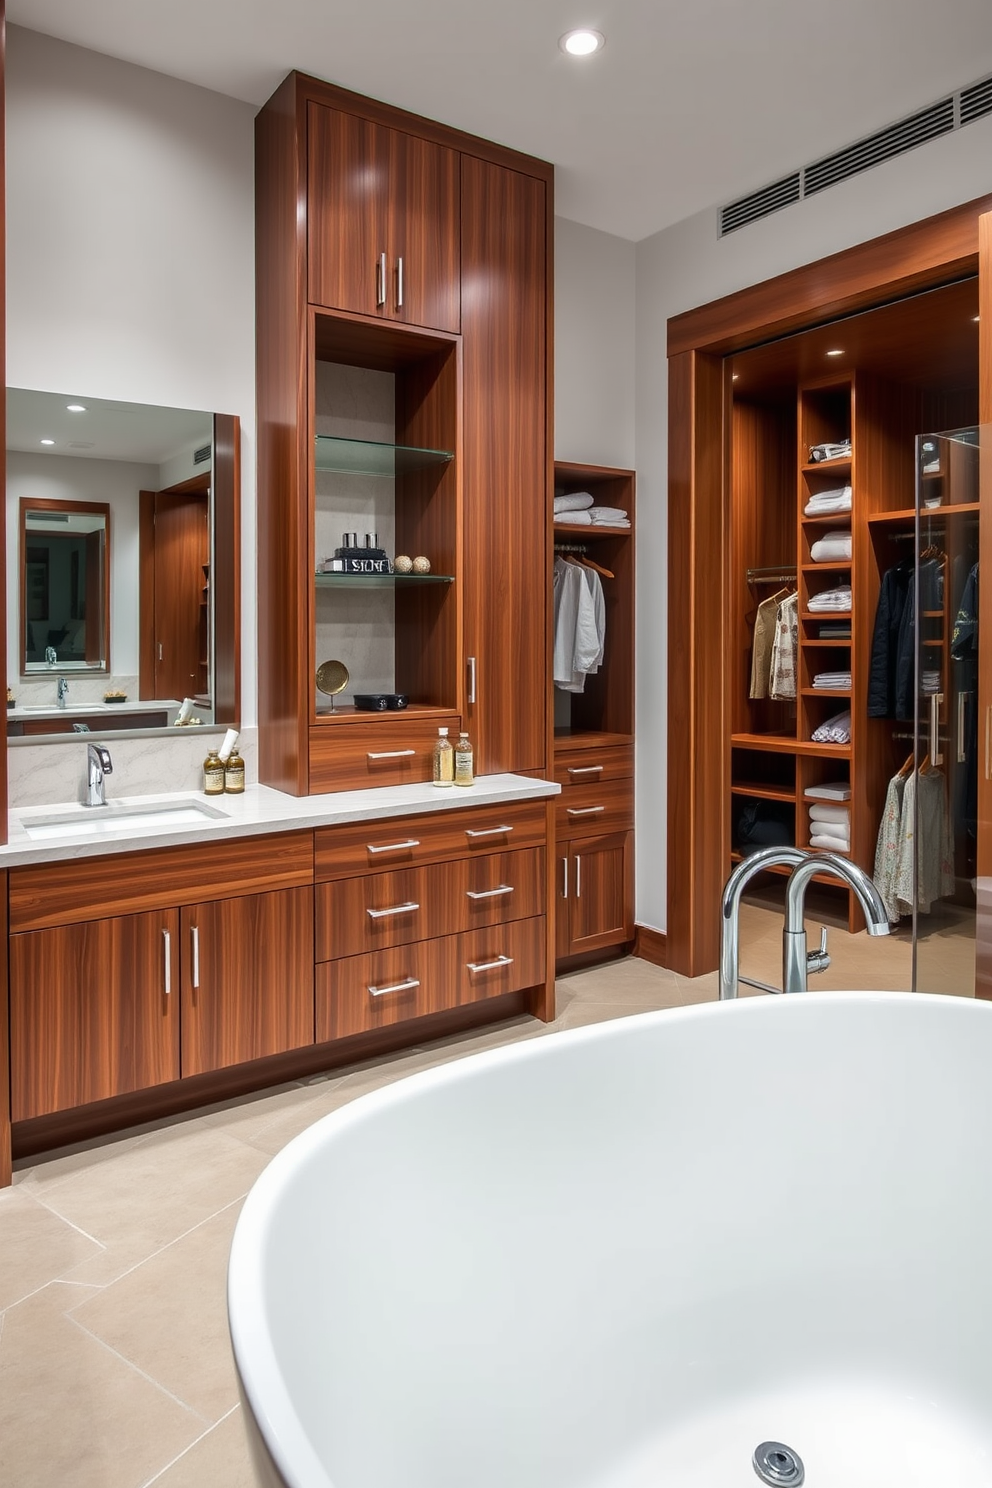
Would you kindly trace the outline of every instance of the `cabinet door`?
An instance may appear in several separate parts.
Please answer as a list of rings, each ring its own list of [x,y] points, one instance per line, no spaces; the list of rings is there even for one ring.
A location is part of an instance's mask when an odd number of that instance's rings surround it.
[[[373,315],[382,313],[382,258],[387,252],[386,208],[389,170],[389,131],[356,116],[310,102],[308,106],[308,195],[307,199],[308,291],[310,303]]]
[[[11,1084],[13,1120],[22,1120],[145,1088],[179,1077],[178,912],[171,910],[128,915],[13,935],[10,939]]]
[[[568,865],[568,954],[577,954],[621,943],[633,938],[632,887],[632,833],[620,833],[602,837],[574,840],[569,844]]]
[[[182,910],[182,1022],[181,1067],[185,1077],[309,1045],[314,1039],[313,969],[314,965],[313,888],[302,887],[192,905]]]
[[[547,568],[545,550],[546,498],[546,254],[545,185],[534,178],[462,155],[462,323],[464,383],[463,482],[466,495],[464,604],[468,693],[467,724],[475,746],[478,773],[544,770],[546,741]]]
[[[387,315],[410,324],[457,332],[460,324],[459,204],[459,156],[455,151],[398,131],[388,130],[390,167],[387,212]]]

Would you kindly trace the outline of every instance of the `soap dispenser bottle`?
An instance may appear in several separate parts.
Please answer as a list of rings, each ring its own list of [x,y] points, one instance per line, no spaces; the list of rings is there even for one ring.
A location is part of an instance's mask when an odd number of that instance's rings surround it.
[[[236,742],[224,765],[224,791],[228,794],[244,793],[245,788],[245,762],[239,751]]]
[[[474,782],[473,748],[467,732],[462,730],[454,747],[454,784],[458,786],[471,786]]]
[[[448,787],[453,784],[454,776],[454,752],[448,737],[448,727],[439,727],[439,736],[434,746],[433,763],[433,784],[438,787]]]
[[[225,764],[220,758],[217,749],[210,749],[203,765],[204,787],[204,793],[209,796],[223,794],[225,789]]]

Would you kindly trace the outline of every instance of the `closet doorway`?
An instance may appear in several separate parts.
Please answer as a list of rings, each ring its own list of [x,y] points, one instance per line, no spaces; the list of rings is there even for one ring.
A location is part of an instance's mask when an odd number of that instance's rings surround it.
[[[810,840],[809,792],[848,782],[850,853],[871,870],[889,781],[912,754],[914,770],[924,765],[919,720],[868,716],[867,695],[872,633],[883,575],[894,551],[939,545],[917,542],[918,435],[977,426],[992,410],[992,228],[992,199],[983,199],[670,321],[670,604],[683,632],[688,609],[695,647],[670,647],[670,761],[690,761],[689,775],[670,766],[668,961],[690,977],[713,969],[718,954],[718,902],[738,841],[742,801],[765,801],[783,817],[801,846]],[[795,699],[751,697],[748,618],[772,591],[754,581],[795,583],[800,618]],[[953,905],[971,915],[977,889],[978,947],[973,990],[992,996],[985,899],[992,852],[987,772],[979,759],[972,879],[966,852],[957,852]],[[958,703],[944,674],[939,704],[924,699],[924,719],[938,743],[958,745],[956,730],[983,734],[992,692],[980,676],[973,703]],[[953,556],[958,577],[971,543],[977,553],[990,541],[990,523],[979,520],[989,492],[989,463],[978,464],[970,533]],[[821,534],[850,529],[851,555],[827,552],[835,570],[829,582],[811,550]],[[815,595],[850,588],[849,637],[843,634],[842,610],[824,615],[808,606]],[[854,738],[825,749],[812,735],[849,709]],[[829,506],[830,493],[856,486],[856,505],[844,521]],[[969,514],[950,516],[939,514],[944,544],[957,544]],[[859,919],[847,901],[829,890],[835,919],[854,931]],[[712,553],[721,556],[724,606],[713,613]],[[915,949],[904,920],[888,952],[895,967],[901,941]],[[946,990],[973,991],[959,961]],[[957,925],[949,933],[968,962],[971,936]],[[987,606],[975,634],[990,625]],[[945,608],[959,600],[950,583]],[[820,513],[813,497],[828,498]]]

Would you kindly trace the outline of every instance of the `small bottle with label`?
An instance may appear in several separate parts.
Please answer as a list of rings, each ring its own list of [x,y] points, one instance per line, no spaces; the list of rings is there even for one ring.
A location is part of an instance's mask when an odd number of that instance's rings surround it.
[[[463,730],[459,734],[458,740],[454,748],[454,784],[460,786],[470,786],[474,784],[473,748],[467,732]]]
[[[244,793],[245,788],[245,764],[236,743],[224,764],[224,792],[230,794]]]
[[[438,739],[435,744],[433,758],[433,784],[438,787],[448,787],[453,784],[454,776],[454,750],[448,738],[448,727],[440,727]]]
[[[225,790],[225,763],[220,759],[217,749],[210,749],[203,765],[204,791],[206,795],[214,795],[223,794]]]

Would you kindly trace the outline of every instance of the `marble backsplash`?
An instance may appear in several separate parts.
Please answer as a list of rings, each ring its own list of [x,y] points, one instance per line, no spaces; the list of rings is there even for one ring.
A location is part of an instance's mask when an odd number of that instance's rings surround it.
[[[74,706],[101,702],[106,692],[123,691],[131,698],[138,698],[138,679],[137,675],[99,673],[94,675],[69,670],[62,671],[56,668],[16,679],[9,685],[18,705],[25,706],[57,705],[57,682],[59,677],[65,677],[69,688],[67,701]]]
[[[148,732],[136,737],[102,737],[100,741],[110,751],[114,771],[105,778],[106,799],[172,792],[200,792],[202,788],[202,767],[208,748],[217,747],[223,738],[223,730],[176,729],[169,735]],[[86,741],[81,735],[52,736],[42,744],[19,744],[7,749],[9,806],[13,808],[70,802],[79,800],[86,772]],[[257,728],[242,730],[238,743],[246,765],[246,784],[258,783]]]

